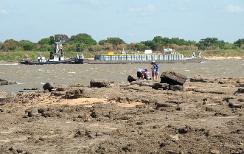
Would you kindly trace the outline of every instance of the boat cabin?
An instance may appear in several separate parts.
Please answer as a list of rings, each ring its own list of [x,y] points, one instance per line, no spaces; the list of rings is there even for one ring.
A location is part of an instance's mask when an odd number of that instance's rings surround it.
[[[50,52],[50,56],[49,61],[56,61],[54,62],[59,61],[64,61],[64,54],[63,49],[62,42],[55,42],[55,48],[53,52]]]

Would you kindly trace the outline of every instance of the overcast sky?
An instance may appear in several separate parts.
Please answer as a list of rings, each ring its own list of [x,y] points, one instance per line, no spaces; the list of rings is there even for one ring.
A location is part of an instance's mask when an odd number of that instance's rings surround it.
[[[96,41],[110,37],[120,37],[127,42],[134,42],[151,39],[156,35],[160,35],[164,37],[178,37],[190,40],[199,40],[208,37],[217,37],[222,40],[232,42],[240,38],[244,38],[244,0],[0,0],[0,41],[12,38],[18,40],[27,39],[36,42],[42,38],[55,34],[66,34],[70,36],[79,33],[89,33]]]

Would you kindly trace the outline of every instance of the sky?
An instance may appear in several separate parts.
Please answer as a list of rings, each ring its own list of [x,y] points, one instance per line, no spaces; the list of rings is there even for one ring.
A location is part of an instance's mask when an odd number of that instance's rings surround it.
[[[24,40],[29,40],[36,42],[42,38],[57,34],[66,34],[69,36],[81,33],[85,33],[89,34],[97,41],[111,37],[119,37],[128,42],[139,42],[145,40],[151,40],[155,36],[170,37],[177,37],[185,39],[198,41],[207,37],[216,37],[223,41],[234,42],[240,38],[244,38],[244,0],[0,0],[0,42],[9,39]]]

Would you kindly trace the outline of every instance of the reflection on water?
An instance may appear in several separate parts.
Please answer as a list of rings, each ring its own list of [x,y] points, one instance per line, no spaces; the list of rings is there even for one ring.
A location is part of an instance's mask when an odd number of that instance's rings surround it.
[[[0,90],[6,90],[10,92],[18,91],[24,88],[41,88],[43,84],[47,82],[51,82],[57,85],[68,85],[78,83],[88,85],[91,79],[104,79],[118,81],[122,81],[126,82],[127,76],[130,74],[134,76],[138,67],[147,68],[150,70],[150,64],[94,64],[72,65],[61,65],[48,65],[38,66],[16,65],[0,65],[0,78],[5,79],[11,81],[16,81],[21,84],[16,85],[2,86],[1,85]],[[244,77],[244,71],[243,67],[244,63],[244,60],[223,60],[219,61],[206,61],[203,63],[187,63],[183,64],[179,63],[171,64],[159,64],[160,72],[167,71],[176,71],[186,75],[190,77],[197,75],[208,77]]]

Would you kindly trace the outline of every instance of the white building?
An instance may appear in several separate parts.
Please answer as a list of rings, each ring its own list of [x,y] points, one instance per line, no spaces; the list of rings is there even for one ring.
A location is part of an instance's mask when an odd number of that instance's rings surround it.
[[[145,52],[143,53],[148,54],[152,54],[152,50],[145,50]]]

